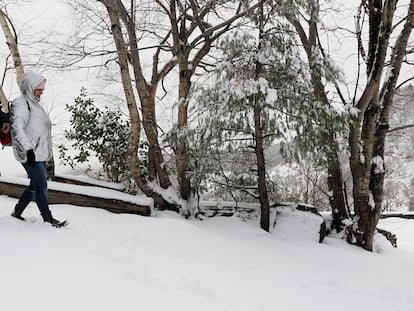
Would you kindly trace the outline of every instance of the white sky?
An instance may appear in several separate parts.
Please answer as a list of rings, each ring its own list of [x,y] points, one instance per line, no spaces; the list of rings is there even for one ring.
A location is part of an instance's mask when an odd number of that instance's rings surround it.
[[[28,36],[35,37],[37,36],[42,37],[52,29],[56,29],[61,32],[69,31],[74,19],[70,9],[64,0],[30,0],[19,6],[12,5],[8,7],[8,12],[15,24],[18,31],[23,38]],[[66,73],[65,74],[57,73],[52,69],[44,72],[48,79],[48,87],[44,95],[45,102],[53,102],[56,106],[60,106],[78,95],[81,86],[89,85],[93,84],[93,77],[86,72]],[[329,52],[335,57],[339,56],[342,57],[344,50],[354,49],[354,38],[346,38],[344,37],[339,39],[340,48],[337,47],[338,42],[331,42],[328,48]],[[356,1],[345,1],[345,5],[341,5],[341,15],[333,23],[347,24],[353,28],[353,12],[348,8],[354,6]],[[14,94],[18,93],[13,77],[10,77],[5,88],[7,94]],[[353,67],[348,64],[349,60],[344,61],[340,60],[337,65],[341,68],[347,71]],[[0,49],[6,49],[5,43]],[[339,1],[333,1],[336,6]],[[24,49],[21,52],[24,57]],[[97,6],[102,4],[96,3]]]
[[[18,32],[23,36],[37,36],[41,37],[52,29],[62,32],[68,31],[74,23],[75,18],[65,0],[28,0],[17,6],[13,5],[8,6],[8,12],[15,24]],[[85,71],[62,75],[55,72],[55,70],[50,70],[45,72],[49,79],[48,89],[44,96],[49,102],[53,102],[59,106],[78,95],[80,87],[88,84],[93,85],[92,76]],[[336,65],[343,70],[348,81],[353,80],[356,75],[356,40],[354,36],[346,31],[341,31],[338,37],[330,35],[329,42],[325,44],[326,51],[331,55],[334,60]],[[333,0],[322,6],[322,18],[328,27],[339,27],[355,31],[354,22],[354,16],[356,13],[356,9],[360,1],[356,0]],[[338,14],[325,14],[323,9],[327,6],[338,9]],[[10,84],[12,77],[7,88],[6,86],[6,93],[14,94],[17,88]],[[321,33],[321,40],[323,41],[327,39]],[[6,49],[5,43],[0,49]],[[407,1],[400,1],[399,6]],[[97,7],[102,5],[96,2]]]

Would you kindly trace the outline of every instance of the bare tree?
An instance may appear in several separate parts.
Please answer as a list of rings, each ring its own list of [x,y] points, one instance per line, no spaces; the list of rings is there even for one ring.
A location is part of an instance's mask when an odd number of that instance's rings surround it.
[[[129,141],[128,158],[132,175],[136,183],[145,194],[154,198],[156,206],[161,209],[166,208],[167,202],[154,188],[150,186],[149,182],[158,180],[162,188],[166,189],[171,185],[159,142],[155,112],[155,96],[157,87],[162,78],[175,66],[175,61],[168,62],[159,72],[158,67],[158,54],[161,48],[158,48],[153,59],[153,68],[150,82],[147,82],[144,76],[138,48],[138,44],[135,29],[135,20],[134,15],[129,12],[120,0],[97,0],[105,6],[111,23],[111,30],[117,50],[118,61],[122,82],[131,122],[131,133]],[[150,146],[150,163],[149,176],[144,176],[140,169],[138,155],[138,147],[140,142],[141,128],[141,121]],[[134,89],[138,93],[141,104],[142,118],[142,122],[139,114]],[[124,37],[123,29],[127,29]],[[132,73],[129,65],[130,63],[132,67]]]
[[[133,131],[133,135],[139,136],[141,121],[150,147],[149,154],[149,176],[144,176],[139,172],[135,172],[134,177],[141,189],[148,195],[155,193],[163,193],[155,190],[154,183],[159,183],[162,189],[167,189],[171,184],[159,139],[156,111],[156,102],[157,88],[160,83],[173,68],[178,65],[179,76],[177,129],[182,132],[188,124],[188,105],[187,98],[189,94],[192,78],[198,68],[203,65],[202,60],[210,51],[213,42],[229,29],[233,22],[256,8],[257,4],[244,10],[239,6],[235,8],[236,12],[230,19],[224,19],[218,18],[219,23],[213,26],[206,21],[211,13],[218,14],[219,3],[208,1],[202,4],[192,1],[155,1],[159,11],[167,16],[171,27],[164,32],[160,31],[155,33],[159,41],[153,45],[151,78],[146,79],[140,54],[139,38],[145,37],[144,33],[151,33],[151,29],[139,32],[135,15],[141,3],[129,2],[129,7],[120,1],[105,1],[97,0],[105,6],[111,21],[111,30],[116,44],[118,61],[121,72],[122,81],[128,104]],[[187,200],[191,197],[192,189],[188,175],[189,166],[187,145],[184,139],[177,139],[174,148],[175,153],[178,184],[180,196],[185,201],[176,200],[170,203],[179,207],[187,217],[190,212],[185,205]],[[131,146],[130,158],[132,172],[137,169],[132,167],[137,165],[136,152],[139,141],[139,137],[130,140]],[[165,51],[171,52],[173,57],[166,61],[161,58],[161,54]],[[138,95],[141,104],[139,110],[134,95],[134,90]],[[171,208],[166,199],[163,204],[159,204],[159,208]],[[139,117],[138,109],[142,114],[142,121]]]
[[[353,187],[354,207],[358,222],[354,232],[357,244],[368,250],[372,250],[374,234],[381,212],[384,176],[385,176],[384,155],[385,140],[389,124],[390,112],[392,108],[395,91],[401,68],[406,52],[408,41],[414,26],[414,1],[411,0],[407,8],[403,19],[395,22],[397,4],[397,0],[383,1],[368,0],[361,3],[366,8],[369,19],[369,36],[367,60],[367,72],[368,80],[359,99],[355,101],[355,106],[359,110],[351,125],[349,140],[351,154],[350,163],[353,179]],[[397,29],[398,23],[402,23],[402,27],[393,46],[389,50],[391,34]],[[384,77],[383,72],[388,69],[391,74]],[[388,51],[392,52],[387,60]]]
[[[184,1],[177,0],[173,1],[167,1],[168,5],[164,5],[163,1],[157,0],[156,1],[168,17],[171,23],[172,47],[172,51],[177,60],[179,75],[178,101],[177,136],[180,137],[180,132],[185,130],[188,124],[188,98],[190,90],[192,78],[198,68],[203,65],[203,61],[210,51],[214,42],[229,30],[235,21],[256,9],[263,1],[259,1],[251,6],[242,10],[242,3],[235,7],[215,1],[209,1],[203,2],[194,0]],[[188,200],[193,193],[194,189],[192,189],[188,175],[189,166],[188,149],[186,141],[182,139],[177,139],[175,152],[178,182],[181,196],[184,200]],[[218,22],[214,25],[209,21],[211,13],[215,15]],[[224,18],[219,15],[232,16],[229,18]]]

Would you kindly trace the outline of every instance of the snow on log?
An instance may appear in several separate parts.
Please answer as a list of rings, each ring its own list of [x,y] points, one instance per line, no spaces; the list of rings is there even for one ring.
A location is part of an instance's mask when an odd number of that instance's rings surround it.
[[[115,190],[94,186],[87,186],[73,185],[50,181],[48,183],[48,196],[50,204],[69,204],[74,205],[101,208],[116,213],[127,213],[145,216],[150,216],[153,204],[152,199],[142,196],[129,195]],[[7,195],[12,197],[19,198],[25,187],[27,187],[29,180],[25,178],[14,178],[0,177],[0,194]]]
[[[393,217],[397,217],[407,219],[414,219],[414,212],[406,212],[402,213],[382,213],[381,215],[381,219],[389,218]]]

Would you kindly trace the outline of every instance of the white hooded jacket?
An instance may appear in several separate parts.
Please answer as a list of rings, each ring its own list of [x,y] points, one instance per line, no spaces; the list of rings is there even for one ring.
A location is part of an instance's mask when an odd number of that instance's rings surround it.
[[[40,162],[49,160],[52,156],[51,123],[49,116],[40,104],[39,100],[33,94],[34,90],[41,82],[46,80],[42,76],[28,69],[23,76],[20,88],[21,92],[21,96],[12,101],[10,112],[10,117],[12,141],[14,155],[18,162],[25,163],[27,160],[27,151],[31,149],[34,151],[36,161]]]

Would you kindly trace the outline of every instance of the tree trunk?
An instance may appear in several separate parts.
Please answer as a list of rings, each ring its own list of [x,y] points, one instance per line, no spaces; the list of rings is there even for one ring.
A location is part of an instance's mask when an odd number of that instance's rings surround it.
[[[140,96],[142,111],[143,127],[150,146],[149,155],[151,157],[150,162],[155,170],[156,176],[149,176],[153,181],[157,180],[162,188],[165,189],[169,188],[171,184],[168,174],[167,167],[165,164],[164,157],[159,143],[158,136],[158,128],[156,119],[155,106],[155,96],[149,96],[143,95],[139,92]]]
[[[345,205],[345,200],[343,188],[343,181],[342,172],[338,158],[336,161],[330,164],[328,168],[328,184],[329,190],[332,194],[329,198],[329,202],[331,207],[333,222],[333,226],[338,232],[342,230],[343,225],[342,221],[346,219],[350,218]]]
[[[9,26],[11,23],[7,15],[0,9],[0,24],[6,39],[7,44],[11,53],[14,65],[16,72],[16,76],[18,85],[20,85],[24,72],[24,70],[17,44],[16,34],[12,32]],[[13,24],[11,29],[15,30],[14,29]]]
[[[188,150],[186,140],[181,136],[181,132],[186,130],[188,119],[188,104],[187,100],[190,89],[192,72],[188,68],[188,63],[183,64],[179,63],[179,87],[178,121],[177,126],[178,134],[176,150],[175,149],[177,172],[178,182],[182,199],[187,201],[191,195],[191,185],[189,177],[187,176],[189,167]]]
[[[176,210],[175,203],[170,203],[162,196],[162,192],[157,189],[158,182],[162,189],[167,189],[171,185],[161,148],[158,139],[158,128],[155,110],[155,99],[157,86],[159,82],[175,65],[177,61],[171,61],[166,63],[160,73],[156,70],[158,65],[158,52],[153,56],[153,76],[151,80],[151,85],[148,85],[142,72],[135,29],[135,21],[128,13],[123,3],[119,0],[96,0],[102,3],[106,7],[111,23],[111,28],[117,50],[120,73],[131,121],[131,133],[128,148],[128,160],[133,178],[137,185],[147,196],[151,196],[154,200],[154,207],[161,209],[171,209]],[[129,68],[129,62],[132,66],[136,90],[140,99],[142,112],[142,123],[149,145],[149,168],[150,176],[144,176],[141,171],[139,164],[138,153],[138,149],[140,141],[141,127],[141,123]],[[126,27],[128,39],[128,44],[126,43],[122,29],[121,20]],[[149,181],[154,183],[150,185]]]
[[[186,130],[188,123],[188,98],[190,91],[192,76],[202,60],[208,53],[211,47],[210,34],[204,34],[203,41],[200,48],[195,54],[192,60],[190,60],[190,53],[193,48],[188,41],[195,26],[187,27],[185,18],[181,15],[177,19],[176,10],[176,1],[171,1],[168,13],[171,21],[171,31],[173,40],[174,54],[177,58],[179,70],[178,108],[177,132],[177,138],[175,150],[174,149],[176,160],[177,176],[180,194],[183,199],[188,201],[194,193],[188,173],[190,168],[189,165],[188,145],[184,135],[180,135]],[[192,24],[197,25],[202,34],[205,30],[203,17],[209,10],[203,11],[192,3],[191,8],[193,11],[194,20]]]
[[[266,170],[264,152],[264,146],[263,129],[261,117],[261,103],[258,98],[255,98],[254,107],[254,119],[255,131],[254,135],[255,141],[255,150],[257,166],[257,173],[259,197],[261,212],[260,225],[263,230],[269,231],[270,210],[266,180]],[[264,13],[263,2],[259,7],[259,38],[258,51],[261,51],[261,42],[263,38]],[[256,79],[259,79],[262,75],[263,68],[261,62],[256,60]]]
[[[356,244],[372,252],[373,240],[377,223],[380,217],[380,205],[375,200],[373,191],[378,185],[375,176],[375,166],[372,165],[379,117],[382,108],[379,99],[379,92],[380,82],[384,68],[389,40],[392,30],[392,24],[396,6],[396,0],[384,2],[384,9],[380,1],[370,1],[370,34],[369,51],[368,73],[368,82],[363,92],[356,105],[359,110],[358,114],[351,125],[350,130],[349,142],[351,155],[350,160],[351,171],[353,176],[353,190],[355,214],[358,220],[358,227],[355,232]],[[377,19],[380,15],[381,19]]]
[[[311,14],[311,18],[307,21],[308,25],[308,34],[306,34],[305,29],[296,17],[290,15],[286,16],[288,20],[295,28],[302,43],[307,56],[310,71],[314,94],[317,99],[327,107],[329,107],[330,103],[322,79],[321,73],[314,64],[314,50],[319,48],[317,42],[317,22],[319,18],[319,10],[318,5],[314,5]],[[332,133],[326,137],[326,143],[330,145],[335,150],[329,155],[328,172],[328,186],[331,194],[329,197],[329,201],[331,208],[333,220],[333,226],[337,231],[341,231],[343,229],[343,225],[342,221],[350,217],[349,216],[346,207],[345,198],[345,194],[343,190],[343,185],[344,185],[341,166],[337,151],[337,143],[334,134]]]
[[[11,32],[10,25],[14,28],[9,19],[7,14],[2,10],[0,10],[0,25],[3,31],[3,33],[6,39],[7,44],[11,53],[15,68],[16,72],[16,76],[18,85],[20,85],[24,71],[18,47],[16,38],[16,34]],[[8,105],[8,101],[7,97],[4,92],[2,87],[0,87],[0,99],[3,111],[7,113],[9,108]]]
[[[160,80],[163,76],[159,75],[158,72],[153,73],[150,86],[146,81],[141,68],[141,63],[138,51],[137,35],[135,29],[135,20],[129,14],[121,0],[117,0],[118,6],[118,13],[127,30],[129,43],[129,61],[133,68],[135,80],[135,84],[141,104],[142,112],[142,124],[150,146],[149,155],[151,164],[149,170],[151,172],[150,179],[154,181],[158,180],[160,185],[163,189],[167,189],[171,184],[165,164],[163,155],[158,138],[158,127],[155,108],[155,99],[157,86]],[[157,68],[158,62],[156,56],[152,67]],[[170,66],[175,65],[175,61],[172,65],[168,62],[166,66]]]
[[[259,193],[259,198],[261,209],[260,225],[263,230],[269,231],[269,225],[270,211],[268,195],[266,181],[266,170],[264,153],[263,130],[261,123],[261,112],[260,103],[256,103],[254,108],[255,130],[255,150],[257,165],[257,174]]]
[[[176,0],[171,0],[168,13],[170,19],[171,25],[174,52],[173,53],[176,58],[177,56],[179,73],[178,100],[177,138],[174,149],[177,173],[177,177],[180,194],[183,199],[187,201],[191,195],[191,184],[188,175],[189,166],[188,149],[188,145],[186,141],[184,132],[187,126],[188,116],[188,104],[187,99],[190,91],[191,83],[191,79],[193,72],[190,68],[189,54],[191,50],[188,41],[189,31],[186,26],[186,18],[182,18],[183,8],[180,9],[179,18],[177,18],[177,11]]]
[[[148,196],[152,196],[152,191],[147,185],[142,175],[140,170],[138,157],[137,157],[140,138],[140,127],[141,121],[138,112],[129,71],[128,66],[128,55],[125,42],[123,36],[117,9],[117,0],[111,0],[103,1],[97,0],[104,4],[108,12],[111,23],[111,27],[112,33],[117,50],[118,58],[118,63],[120,70],[121,78],[131,122],[131,133],[129,139],[128,149],[127,153],[128,161],[131,171],[134,180],[140,189]]]
[[[380,101],[382,109],[377,123],[375,137],[373,152],[373,161],[371,169],[370,191],[372,192],[375,205],[375,215],[373,215],[373,225],[376,226],[381,215],[381,211],[383,198],[385,173],[385,153],[384,155],[386,137],[389,126],[389,120],[391,113],[397,83],[400,73],[402,62],[406,54],[406,50],[409,38],[412,32],[414,25],[414,0],[411,0],[404,26],[397,40],[393,50],[390,62],[391,66],[389,70],[391,74],[387,75],[389,77],[387,81],[385,81],[381,93]]]

